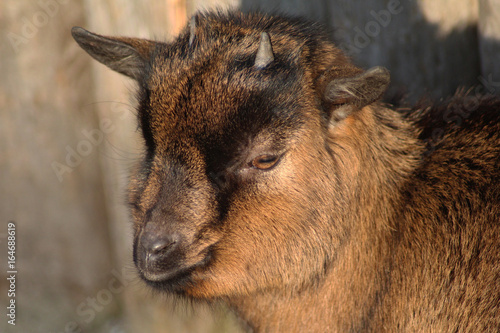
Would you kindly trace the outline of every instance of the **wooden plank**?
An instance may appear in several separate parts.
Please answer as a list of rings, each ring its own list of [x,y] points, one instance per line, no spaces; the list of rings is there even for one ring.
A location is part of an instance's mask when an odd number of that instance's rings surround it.
[[[100,129],[98,119],[90,104],[91,78],[88,68],[91,59],[82,57],[69,32],[72,25],[83,23],[83,5],[77,2],[66,3],[53,1],[1,1],[0,6],[1,49],[0,55],[0,234],[6,233],[7,221],[14,221],[17,226],[17,241],[16,256],[17,270],[16,309],[17,317],[16,326],[8,325],[4,311],[0,325],[0,332],[63,332],[67,329],[77,329],[76,321],[89,318],[77,315],[77,308],[83,303],[81,310],[87,310],[86,297],[94,297],[110,277],[112,262],[99,161]],[[111,299],[99,313],[90,310],[97,321],[117,310],[117,303]],[[6,306],[6,278],[0,280],[0,304]],[[0,238],[2,262],[7,257],[5,237]]]

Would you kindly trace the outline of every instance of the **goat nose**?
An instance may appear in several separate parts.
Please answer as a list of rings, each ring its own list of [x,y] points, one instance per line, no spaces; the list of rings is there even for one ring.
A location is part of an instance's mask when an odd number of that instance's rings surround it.
[[[164,258],[175,249],[178,243],[179,239],[178,235],[174,233],[166,235],[158,232],[155,228],[146,228],[140,238],[140,246],[142,250],[143,257],[149,265],[155,264],[159,261]]]

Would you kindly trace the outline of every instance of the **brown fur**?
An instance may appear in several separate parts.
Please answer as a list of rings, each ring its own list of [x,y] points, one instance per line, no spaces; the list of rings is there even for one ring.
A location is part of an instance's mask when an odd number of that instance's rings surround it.
[[[134,260],[143,279],[153,287],[197,299],[227,301],[254,332],[332,332],[403,331],[413,332],[500,331],[500,102],[497,98],[458,95],[442,105],[399,111],[377,101],[388,85],[388,73],[379,67],[365,72],[353,66],[316,26],[303,20],[258,15],[208,13],[195,16],[196,29],[187,27],[175,41],[169,44],[131,39],[102,37],[75,28],[73,34],[82,47],[100,62],[139,81],[139,117],[146,144],[146,156],[132,178],[129,193],[135,225]],[[264,68],[252,67],[262,31],[269,33],[275,60]],[[256,156],[276,156],[277,164],[266,171],[255,167]]]

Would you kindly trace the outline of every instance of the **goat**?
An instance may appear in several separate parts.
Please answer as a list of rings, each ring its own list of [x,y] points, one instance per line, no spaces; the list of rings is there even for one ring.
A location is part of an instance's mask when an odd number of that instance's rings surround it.
[[[364,71],[356,66],[332,43],[320,26],[302,19],[254,14],[208,12],[196,14],[176,39],[168,43],[133,38],[101,36],[76,27],[71,32],[80,46],[100,63],[137,81],[138,119],[145,143],[144,157],[130,177],[129,200],[134,222],[134,262],[142,279],[153,288],[192,299],[227,302],[253,332],[367,332],[371,331],[500,332],[500,101],[497,97],[459,94],[443,103],[405,110],[380,101],[390,82],[389,71],[379,66]]]

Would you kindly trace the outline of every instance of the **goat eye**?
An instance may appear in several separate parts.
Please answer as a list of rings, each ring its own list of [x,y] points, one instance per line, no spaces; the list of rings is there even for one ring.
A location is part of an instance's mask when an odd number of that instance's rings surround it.
[[[265,154],[266,155],[262,155],[258,156],[252,160],[251,165],[253,167],[260,170],[266,170],[270,169],[274,166],[275,166],[279,159],[279,157],[278,156]]]

